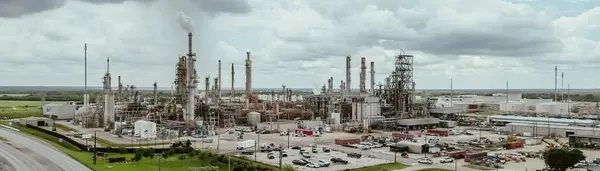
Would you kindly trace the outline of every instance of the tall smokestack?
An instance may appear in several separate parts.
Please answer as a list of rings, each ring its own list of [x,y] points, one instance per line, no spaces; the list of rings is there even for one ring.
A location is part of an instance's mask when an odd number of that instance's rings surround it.
[[[191,56],[192,52],[192,39],[193,35],[190,31],[188,34],[188,56]]]
[[[89,98],[87,92],[87,43],[85,43],[84,46],[84,106],[88,106],[89,104]]]
[[[345,89],[345,85],[344,80],[340,80],[340,93],[343,94],[344,94]]]
[[[333,80],[331,77],[330,79],[328,79],[327,87],[327,91],[328,93],[332,92],[332,87],[331,87]]]
[[[212,90],[214,90],[213,94],[213,98],[216,103],[219,103],[220,99],[218,97],[219,94],[218,89],[219,91],[218,87],[218,83],[220,82],[218,78],[218,76],[214,78],[214,84],[213,82],[214,89]]]
[[[331,92],[333,92],[333,88],[334,82],[332,81],[334,81],[333,77],[330,77],[331,82],[329,82],[329,86],[328,84],[330,91]]]
[[[366,58],[364,57],[361,58],[360,76],[360,81],[359,85],[360,87],[360,93],[366,93],[365,80],[366,82]]]
[[[209,103],[209,99],[211,99],[210,92],[210,78],[208,75],[205,79],[205,99],[206,103]]]
[[[252,81],[251,60],[251,52],[247,51],[249,52],[246,52],[247,56],[246,63],[246,85],[245,89],[246,99],[250,99],[252,92]]]
[[[158,95],[157,86],[157,82],[155,81],[153,85],[153,99],[154,103],[152,104],[157,105],[158,103]],[[120,75],[119,77],[119,83],[120,81]]]
[[[188,58],[186,61],[187,66],[186,71],[187,75],[187,92],[186,90],[187,96],[187,100],[184,102],[188,102],[185,106],[186,111],[186,115],[184,117],[184,121],[188,122],[188,134],[191,134],[191,127],[190,122],[194,120],[195,118],[195,112],[196,106],[195,108],[196,102],[195,97],[197,88],[197,84],[196,77],[197,79],[195,68],[195,60],[196,62],[195,56],[197,55],[192,52],[192,37],[193,35],[190,31],[188,34],[188,55],[187,53]]]
[[[121,81],[121,76],[118,76],[118,96],[117,100],[120,101],[122,101],[122,96],[123,98],[122,92],[123,94],[122,90],[123,92],[123,85]]]
[[[561,91],[560,89],[561,97],[561,101],[565,102],[564,95],[565,94],[564,91],[564,72],[561,72]]]
[[[221,72],[221,60],[218,60],[218,75],[217,80],[218,78],[217,91],[217,98],[220,99],[221,99],[221,94],[222,96],[221,89],[221,79],[222,79],[221,75],[222,77]]]
[[[235,97],[235,90],[234,86],[235,76],[234,64],[232,62],[231,67],[231,101],[234,101]]]
[[[375,72],[374,63],[375,62],[371,61],[370,66],[371,69],[370,74],[370,95],[373,96],[375,95]]]
[[[286,96],[287,98],[286,93],[287,95],[286,86],[284,85],[282,85],[282,99],[281,97],[282,101],[286,102],[284,101],[286,101]]]
[[[557,99],[557,66],[555,66],[555,78],[554,83],[555,81],[554,92],[554,101],[558,100]]]
[[[345,90],[348,92],[351,92],[351,75],[350,77],[351,70],[350,72],[351,68],[351,56],[346,56],[346,79],[345,84],[346,82],[346,86]]]

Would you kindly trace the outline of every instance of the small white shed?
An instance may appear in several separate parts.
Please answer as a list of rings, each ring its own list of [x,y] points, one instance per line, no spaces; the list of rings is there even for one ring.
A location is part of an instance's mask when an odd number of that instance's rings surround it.
[[[42,107],[42,112],[44,116],[53,119],[65,120],[66,119],[73,119],[75,115],[76,110],[76,106],[70,104],[64,103],[49,103],[51,104],[47,104]]]

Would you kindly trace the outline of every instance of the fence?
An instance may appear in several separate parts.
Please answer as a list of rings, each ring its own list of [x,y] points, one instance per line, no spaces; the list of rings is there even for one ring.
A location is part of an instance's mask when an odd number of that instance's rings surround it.
[[[73,145],[83,151],[91,152],[94,150],[93,146],[87,146],[76,141],[69,137],[62,134],[35,126],[31,125],[26,125],[26,127],[30,128],[43,133],[56,137]],[[122,152],[129,153],[135,153],[135,151],[139,148],[127,148],[119,147],[121,148],[102,147],[99,147],[95,148],[97,152],[101,152],[116,153]],[[153,149],[155,153],[160,153],[168,151],[171,148],[155,148]],[[188,150],[180,149],[176,149],[175,152],[178,153],[186,153],[190,151]]]

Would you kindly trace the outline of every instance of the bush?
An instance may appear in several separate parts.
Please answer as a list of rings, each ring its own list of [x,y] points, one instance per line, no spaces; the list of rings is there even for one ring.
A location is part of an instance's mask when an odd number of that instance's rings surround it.
[[[144,154],[145,149],[141,148],[138,148],[135,153],[135,155],[132,160],[136,162],[141,160]]]
[[[169,149],[166,153],[169,155],[167,156],[171,156],[175,154],[176,153],[174,149],[173,148]]]
[[[162,158],[166,159],[170,157],[169,156],[168,153],[162,153],[161,157],[162,155]]]
[[[127,159],[124,157],[117,157],[113,158],[108,158],[108,162],[111,163],[119,162],[123,162]]]
[[[127,151],[125,147],[119,147],[118,150],[119,154],[125,154]]]
[[[186,159],[185,155],[180,155],[179,158],[179,160],[185,160]]]
[[[152,158],[154,155],[154,149],[152,148],[150,148],[143,151],[143,157],[150,158]]]

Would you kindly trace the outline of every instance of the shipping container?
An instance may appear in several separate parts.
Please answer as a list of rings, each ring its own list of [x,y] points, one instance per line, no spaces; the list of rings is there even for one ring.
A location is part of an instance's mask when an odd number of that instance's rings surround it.
[[[392,138],[396,140],[413,140],[415,135],[414,134],[410,134],[398,132],[394,132],[393,134],[392,132]]]
[[[464,157],[467,152],[464,150],[458,150],[454,151],[448,152],[446,154],[450,157],[457,159],[459,159],[464,158]]]
[[[361,142],[359,138],[348,138],[346,139],[335,139],[335,144],[338,145],[342,145],[355,144],[359,144]]]
[[[478,104],[468,104],[468,109],[478,109],[479,105],[478,107]]]
[[[481,159],[485,158],[487,156],[487,152],[476,152],[472,153],[466,153],[465,156],[464,161],[466,162],[470,162]]]
[[[448,130],[438,129],[428,129],[427,132],[427,134],[434,135],[443,136],[447,136],[449,135],[449,131]]]
[[[515,141],[507,143],[506,148],[509,149],[523,148],[524,146],[524,142],[522,141]]]

